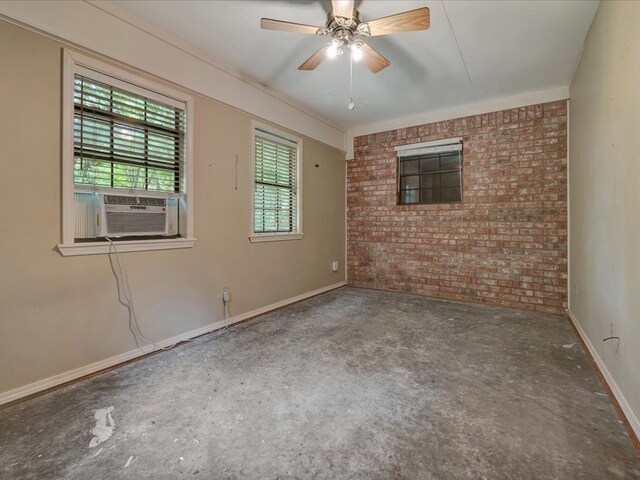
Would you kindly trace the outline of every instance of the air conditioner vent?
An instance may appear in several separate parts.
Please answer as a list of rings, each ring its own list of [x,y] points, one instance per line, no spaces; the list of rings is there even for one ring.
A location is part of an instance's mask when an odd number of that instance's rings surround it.
[[[100,215],[98,219],[98,230],[102,237],[117,236],[134,236],[168,235],[166,198],[150,197],[140,197],[120,195],[100,195]]]
[[[164,233],[165,227],[165,215],[151,212],[134,212],[107,212],[107,217],[108,231],[112,234],[142,234],[149,232]]]
[[[164,198],[146,197],[138,197],[139,203],[140,205],[157,206],[166,206],[166,199]]]
[[[108,204],[121,205],[137,205],[138,201],[137,197],[132,196],[112,195],[104,195],[104,203]]]

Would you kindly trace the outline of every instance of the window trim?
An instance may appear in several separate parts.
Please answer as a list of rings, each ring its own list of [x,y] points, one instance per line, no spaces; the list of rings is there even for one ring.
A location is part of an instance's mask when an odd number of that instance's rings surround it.
[[[394,149],[397,153],[398,156],[405,156],[414,155],[421,152],[415,152],[422,149],[434,149],[438,147],[444,147],[457,144],[463,144],[463,137],[453,137],[439,140],[424,142],[396,146]],[[435,153],[437,151],[431,150]],[[462,151],[462,146],[460,148]]]
[[[397,187],[396,204],[398,206],[452,205],[460,205],[464,203],[463,180],[463,137],[454,137],[445,139],[398,146],[393,149],[396,151],[396,183]],[[460,169],[460,184],[459,188],[460,194],[460,201],[441,202],[443,201],[431,202],[403,203],[401,200],[401,180],[403,176],[409,176],[401,173],[403,157],[411,157],[419,155],[433,155],[445,153],[453,151],[458,152]],[[424,175],[417,172],[415,175]],[[442,172],[432,172],[436,174]]]
[[[104,62],[68,49],[63,49],[62,106],[62,241],[57,247],[60,253],[65,256],[96,254],[105,254],[114,251],[108,241],[75,243],[75,211],[74,194],[76,190],[74,183],[74,146],[73,141],[74,95],[74,78],[76,73],[94,73],[101,78],[105,77],[116,86],[123,86],[135,93],[154,93],[185,105],[186,130],[185,135],[185,158],[184,193],[179,196],[184,199],[186,216],[184,226],[185,237],[176,239],[124,240],[117,242],[118,251],[122,252],[188,248],[193,247],[196,241],[194,236],[193,145],[193,97],[177,90],[167,87],[149,79],[140,74],[135,74]]]
[[[298,240],[303,238],[302,218],[303,198],[302,172],[303,164],[303,143],[302,139],[289,133],[260,122],[252,121],[251,128],[251,171],[250,224],[249,239],[251,243],[270,242],[277,241]],[[296,230],[292,232],[269,233],[255,233],[255,143],[256,131],[257,129],[272,135],[281,142],[283,138],[296,145],[297,150],[296,189]]]

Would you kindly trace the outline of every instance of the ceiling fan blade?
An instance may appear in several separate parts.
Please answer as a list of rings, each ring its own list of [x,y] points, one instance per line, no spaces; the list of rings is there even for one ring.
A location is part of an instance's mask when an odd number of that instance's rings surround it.
[[[363,55],[362,59],[365,63],[371,72],[375,73],[379,72],[390,65],[390,62],[383,56],[371,47],[364,42],[360,47]]]
[[[308,59],[302,64],[298,68],[299,70],[310,71],[315,69],[326,57],[326,48],[324,45],[321,49],[316,52]]]
[[[424,7],[418,9],[373,20],[367,22],[369,29],[370,36],[377,36],[400,32],[404,32],[422,30],[427,30],[430,26],[430,13],[429,8]]]
[[[332,0],[332,4],[333,12],[334,16],[344,17],[349,19],[353,17],[354,4],[354,0]]]
[[[266,18],[261,18],[261,29],[283,31],[311,34],[315,34],[323,28],[309,25],[302,24]]]

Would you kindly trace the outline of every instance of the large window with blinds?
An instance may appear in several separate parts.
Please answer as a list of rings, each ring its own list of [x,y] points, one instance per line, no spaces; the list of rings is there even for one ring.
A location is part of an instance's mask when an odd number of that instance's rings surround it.
[[[398,204],[404,205],[417,204],[462,203],[463,182],[462,155],[462,139],[453,139],[402,146],[396,148],[398,157]]]
[[[79,186],[89,186],[140,192],[149,191],[179,193],[183,191],[185,113],[184,109],[141,94],[128,91],[77,73],[74,77],[74,183]]]
[[[120,241],[122,251],[187,247],[193,245],[192,167],[190,111],[193,99],[181,92],[75,52],[65,50],[63,89],[63,240],[58,249],[65,255],[109,252],[110,241]]]
[[[301,145],[299,140],[270,128],[261,126],[254,126],[253,138],[254,162],[253,211],[253,235],[258,236],[281,236],[300,234],[299,183]]]

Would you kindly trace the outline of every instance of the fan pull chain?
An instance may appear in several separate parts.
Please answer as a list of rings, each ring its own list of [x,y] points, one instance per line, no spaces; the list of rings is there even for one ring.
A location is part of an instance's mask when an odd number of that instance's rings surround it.
[[[355,107],[355,103],[353,101],[353,50],[354,49],[350,48],[350,102],[348,105],[348,109],[352,111]]]

